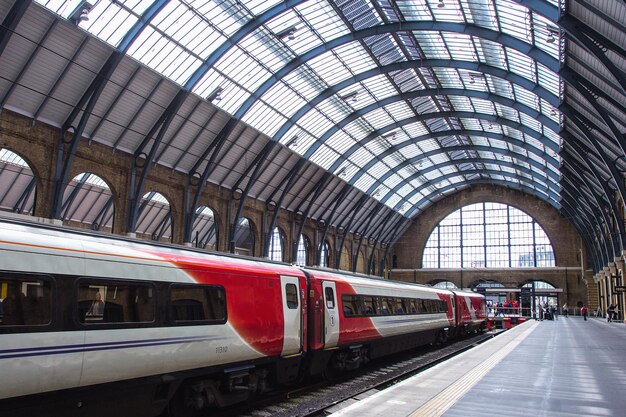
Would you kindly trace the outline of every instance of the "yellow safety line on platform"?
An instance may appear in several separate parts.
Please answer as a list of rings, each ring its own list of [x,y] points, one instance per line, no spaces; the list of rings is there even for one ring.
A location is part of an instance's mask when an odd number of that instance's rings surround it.
[[[488,373],[492,369],[514,349],[531,333],[538,324],[536,321],[531,323],[530,327],[493,355],[479,366],[470,371],[419,408],[409,415],[409,417],[433,417],[442,415]]]

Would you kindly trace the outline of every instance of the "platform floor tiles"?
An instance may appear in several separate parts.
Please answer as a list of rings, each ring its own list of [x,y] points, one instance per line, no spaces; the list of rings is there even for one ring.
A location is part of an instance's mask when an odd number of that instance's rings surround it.
[[[626,417],[626,326],[621,323],[609,323],[605,320],[591,318],[585,322],[581,317],[561,317],[554,321],[529,321],[475,348],[392,387],[331,414],[334,417],[416,417],[428,416],[467,417],[475,416],[522,417],[609,416]]]

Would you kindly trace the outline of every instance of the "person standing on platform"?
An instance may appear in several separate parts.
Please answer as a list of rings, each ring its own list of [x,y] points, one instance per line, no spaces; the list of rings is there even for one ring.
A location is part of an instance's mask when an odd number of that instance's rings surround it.
[[[583,307],[581,309],[581,314],[586,322],[587,319],[587,315],[588,313],[587,308],[584,304]]]
[[[568,315],[568,307],[566,303],[565,303],[562,308],[562,313],[566,318]]]

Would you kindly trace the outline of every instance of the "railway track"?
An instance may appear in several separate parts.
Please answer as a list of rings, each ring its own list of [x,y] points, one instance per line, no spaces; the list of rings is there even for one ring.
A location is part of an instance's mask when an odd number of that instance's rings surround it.
[[[319,381],[285,391],[268,394],[261,399],[245,406],[239,406],[210,415],[217,417],[314,417],[327,415],[333,410],[340,408],[340,403],[356,401],[403,380],[467,350],[494,337],[497,333],[490,332],[456,341],[437,348],[427,347],[415,349],[383,359],[374,361],[358,371],[346,374],[341,380],[333,381]]]

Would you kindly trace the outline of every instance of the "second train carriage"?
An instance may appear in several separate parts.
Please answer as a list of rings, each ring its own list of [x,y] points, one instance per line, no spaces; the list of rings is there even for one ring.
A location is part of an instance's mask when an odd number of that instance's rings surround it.
[[[175,247],[18,222],[0,221],[0,294],[3,298],[0,322],[0,368],[4,375],[11,375],[12,383],[0,385],[0,411],[14,410],[16,415],[28,412],[52,413],[52,409],[93,416],[131,410],[137,415],[157,415],[167,406],[173,415],[185,415],[206,406],[222,406],[245,399],[275,383],[286,383],[307,375],[329,373],[356,368],[370,359],[442,339],[458,332],[477,329],[484,318],[484,297],[473,293],[462,293],[320,269],[311,269]]]

